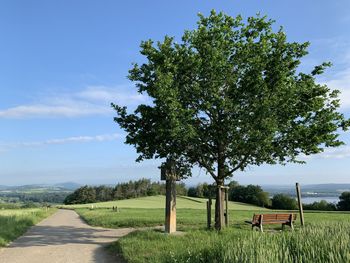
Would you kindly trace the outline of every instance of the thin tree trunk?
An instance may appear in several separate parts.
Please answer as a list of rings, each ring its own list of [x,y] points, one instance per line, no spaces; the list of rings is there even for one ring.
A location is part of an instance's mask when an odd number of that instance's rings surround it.
[[[222,180],[217,180],[216,196],[215,205],[215,229],[217,230],[221,230],[224,224],[224,212],[222,198],[222,191],[221,187],[224,185],[224,181]]]
[[[223,207],[222,188],[220,187],[224,186],[225,170],[225,158],[223,154],[223,150],[224,146],[219,141],[218,145],[218,149],[217,170],[217,176],[216,181],[217,187],[216,192],[215,213],[215,229],[217,230],[221,230],[224,225],[224,211]]]

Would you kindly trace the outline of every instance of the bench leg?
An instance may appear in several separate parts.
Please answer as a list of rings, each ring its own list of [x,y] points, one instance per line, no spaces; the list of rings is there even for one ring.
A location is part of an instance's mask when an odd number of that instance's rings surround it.
[[[282,227],[282,232],[285,228],[285,224],[283,222]]]
[[[262,225],[252,225],[252,229],[253,231],[256,226],[257,229],[255,230],[261,230],[259,231],[263,232],[263,228]]]
[[[293,231],[294,231],[294,227],[292,222],[290,225],[290,226]]]

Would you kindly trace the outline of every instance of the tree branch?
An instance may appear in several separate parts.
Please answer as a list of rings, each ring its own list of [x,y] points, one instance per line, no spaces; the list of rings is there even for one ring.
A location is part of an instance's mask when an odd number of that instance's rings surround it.
[[[248,153],[240,162],[237,166],[227,172],[227,176],[231,175],[232,173],[241,168],[244,163],[246,162],[250,155]]]
[[[205,161],[204,163],[200,157],[200,160],[198,160],[198,164],[206,169],[211,176],[212,176],[215,181],[216,177],[216,176],[214,172],[213,171],[213,170],[209,165],[205,164]]]

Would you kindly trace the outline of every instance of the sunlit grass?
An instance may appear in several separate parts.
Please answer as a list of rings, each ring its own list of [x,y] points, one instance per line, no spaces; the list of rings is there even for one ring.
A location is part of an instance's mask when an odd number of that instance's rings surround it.
[[[154,196],[144,197],[132,199],[120,200],[87,204],[67,205],[61,207],[68,208],[97,208],[110,208],[114,207],[123,208],[157,208],[164,209],[165,205],[165,196],[159,196]],[[182,196],[178,196],[176,205],[179,209],[183,208],[198,209],[206,209],[206,203],[207,199],[203,198],[197,198]],[[256,206],[237,202],[233,202],[229,201],[229,209],[242,210],[257,210]],[[260,210],[264,210],[264,208],[258,208]]]
[[[121,239],[112,245],[111,249],[122,254],[128,263],[151,262],[161,263],[178,262],[198,263],[203,262],[266,262],[270,263],[279,262],[289,263],[300,262],[350,262],[350,213],[338,212],[305,212],[305,219],[306,225],[303,229],[300,225],[299,216],[297,211],[298,217],[295,223],[295,232],[287,227],[283,232],[280,225],[272,225],[264,226],[265,233],[250,230],[251,226],[245,223],[246,220],[251,220],[254,213],[264,213],[287,212],[285,211],[275,211],[243,204],[230,203],[229,218],[230,227],[220,232],[206,230],[206,220],[205,199],[195,198],[178,198],[177,209],[177,229],[184,232],[184,235],[167,235],[159,230],[139,230]],[[165,216],[164,205],[164,197],[159,196],[93,204],[95,209],[91,209],[91,205],[75,206],[81,208],[75,209],[90,225],[114,228],[125,227],[143,227],[163,225]],[[118,206],[118,211],[112,209],[113,206]],[[214,204],[211,216],[214,217]]]
[[[214,262],[220,263],[230,262],[264,262],[275,263],[314,262],[318,263],[331,262],[350,262],[350,222],[343,222],[339,223],[329,222],[316,223],[308,224],[305,228],[299,228],[295,231],[273,232],[262,233],[253,231],[248,231],[240,229],[229,228],[219,233],[215,231],[202,231],[204,230],[190,231],[182,236],[169,236],[160,232],[152,231],[141,231],[135,232],[120,240],[114,244],[114,249],[118,250],[125,258],[130,263],[152,262],[156,263],[183,262],[193,263]]]
[[[31,209],[18,209],[0,210],[0,246],[4,246],[8,244],[8,243],[21,235],[26,232],[27,229],[33,225],[39,222],[56,211],[56,209],[35,208]]]

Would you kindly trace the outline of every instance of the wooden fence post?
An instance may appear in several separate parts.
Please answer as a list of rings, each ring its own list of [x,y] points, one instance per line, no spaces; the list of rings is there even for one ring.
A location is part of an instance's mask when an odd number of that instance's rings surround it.
[[[228,189],[229,188],[225,187],[225,226],[228,227],[229,223],[228,205]]]
[[[299,183],[296,183],[296,189],[298,201],[298,203],[300,218],[301,226],[304,226],[304,218],[303,209],[301,197],[301,192]]]
[[[211,210],[212,200],[210,196],[209,199],[207,202],[207,228],[210,229],[211,227]]]

